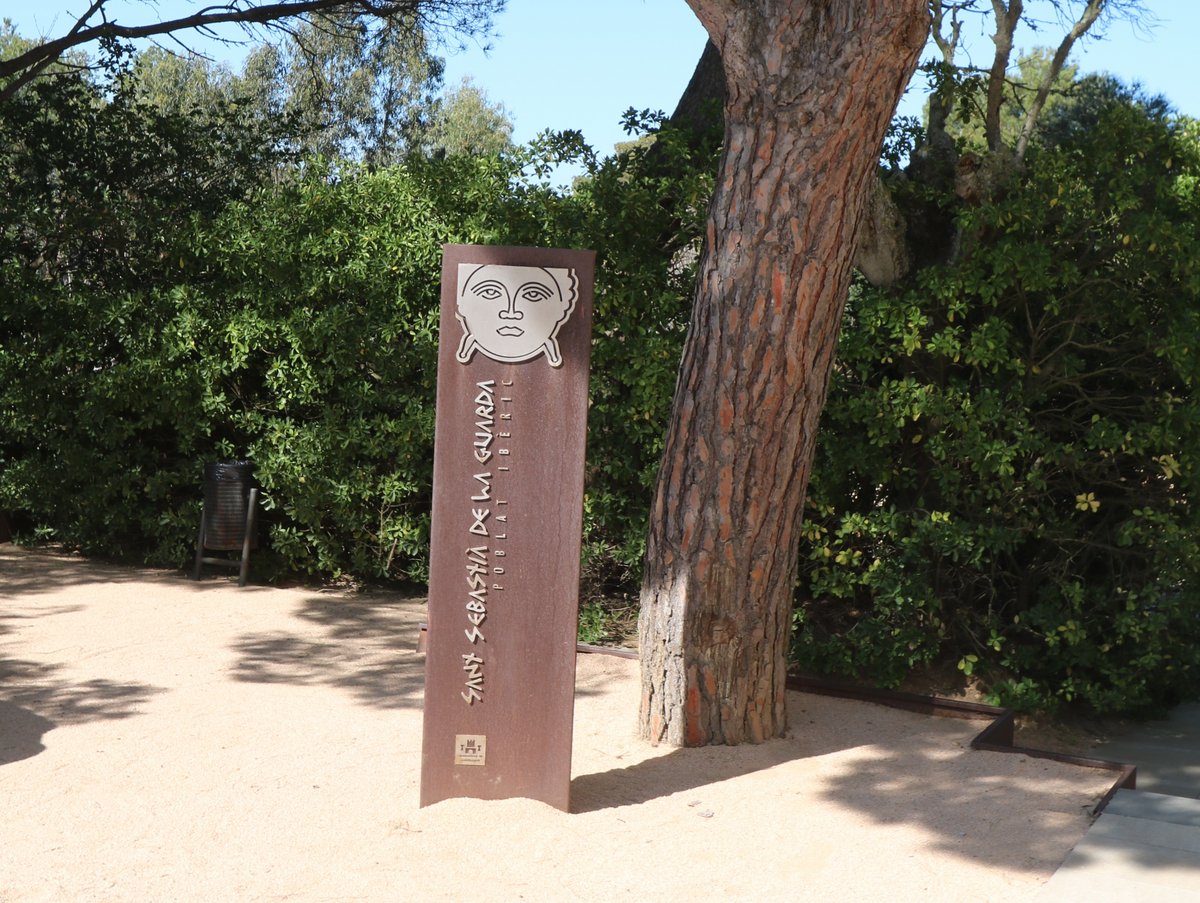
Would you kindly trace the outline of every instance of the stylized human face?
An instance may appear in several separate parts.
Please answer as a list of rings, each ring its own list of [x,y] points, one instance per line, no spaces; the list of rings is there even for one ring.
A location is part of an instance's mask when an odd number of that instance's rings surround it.
[[[575,274],[568,269],[495,265],[460,264],[458,272],[457,316],[465,331],[456,358],[466,364],[477,348],[495,361],[518,362],[529,360],[544,352],[553,367],[562,364],[556,337],[559,330],[569,317],[576,301]]]

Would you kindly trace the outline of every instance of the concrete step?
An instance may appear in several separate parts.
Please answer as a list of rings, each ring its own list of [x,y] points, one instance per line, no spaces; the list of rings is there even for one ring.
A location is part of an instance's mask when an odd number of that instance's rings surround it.
[[[1042,903],[1177,903],[1200,900],[1200,801],[1122,789],[1036,897]]]
[[[1200,703],[1190,703],[1173,708],[1166,720],[1148,722],[1130,729],[1128,733],[1114,737],[1096,747],[1092,753],[1101,758],[1131,763],[1138,766],[1138,786],[1141,790],[1200,799]]]
[[[1118,816],[1130,819],[1168,823],[1200,829],[1200,800],[1142,791],[1118,790],[1103,814]]]

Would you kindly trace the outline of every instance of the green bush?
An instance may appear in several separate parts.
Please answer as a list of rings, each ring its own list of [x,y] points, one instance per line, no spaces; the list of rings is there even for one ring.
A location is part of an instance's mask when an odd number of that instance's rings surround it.
[[[1200,522],[1195,503],[1200,473],[1200,414],[1194,392],[1200,375],[1200,155],[1195,135],[1160,107],[1111,94],[1089,106],[1089,129],[1058,129],[1059,141],[1030,156],[1027,171],[992,203],[959,211],[963,253],[949,264],[926,268],[907,287],[887,292],[858,284],[850,299],[809,495],[794,654],[803,667],[895,684],[913,667],[947,658],[984,682],[995,702],[1042,710],[1070,701],[1104,712],[1141,710],[1194,693],[1200,673]]]
[[[248,132],[234,109],[221,107],[190,118],[164,115],[137,103],[116,81],[106,89],[72,73],[32,84],[0,108],[0,412],[0,509],[14,513],[16,526],[87,549],[125,557],[163,558],[178,548],[177,532],[183,485],[193,497],[195,462],[203,458],[207,425],[196,409],[200,385],[196,374],[183,369],[163,341],[174,314],[171,299],[194,222],[208,220],[233,199],[243,197],[284,162],[270,134]]]
[[[459,238],[463,229],[428,201],[418,172],[349,173],[336,182],[315,166],[297,183],[263,190],[247,203],[235,203],[196,237],[188,282],[175,290],[169,341],[188,371],[199,376],[201,390],[196,400],[212,430],[210,446],[218,457],[247,457],[253,461],[271,523],[270,547],[286,571],[328,576],[346,573],[365,578],[422,576],[428,524],[441,243]]]
[[[205,461],[245,456],[254,462],[270,529],[268,561],[277,573],[421,580],[427,567],[441,245],[448,242],[594,247],[599,254],[586,539],[588,573],[598,586],[627,578],[640,561],[648,503],[686,315],[690,265],[661,249],[687,250],[706,191],[695,175],[649,175],[643,150],[598,164],[575,135],[566,132],[512,156],[421,160],[377,173],[312,161],[188,211],[188,198],[178,198],[177,219],[160,222],[161,205],[143,204],[145,177],[95,194],[92,214],[120,236],[159,228],[157,245],[141,256],[71,279],[37,265],[34,252],[19,248],[0,277],[13,302],[0,311],[0,507],[43,536],[95,554],[165,565],[183,565],[190,554],[199,514],[199,481]],[[105,132],[101,150],[112,158],[143,152],[140,144],[183,140],[174,120],[131,106],[125,130],[137,146],[122,150],[120,133]],[[28,186],[26,209],[6,208],[7,236],[44,236],[49,230],[27,210],[68,203],[49,177]],[[590,173],[571,194],[549,188],[543,181],[551,162],[582,159]],[[90,122],[113,114],[94,99],[62,114]],[[13,155],[8,170],[15,182],[30,156]],[[28,127],[13,126],[14,133],[32,148]]]
[[[605,160],[573,194],[581,219],[572,227],[576,243],[597,250],[598,265],[589,422],[585,563],[593,575],[595,588],[611,593],[632,594],[640,582],[650,506],[658,473],[682,347],[690,319],[695,267],[716,165],[711,156],[690,146],[684,133],[661,128],[652,141]],[[654,124],[629,113],[629,128],[646,128]]]
[[[349,174],[335,182],[315,171],[301,182],[231,207],[196,244],[195,279],[207,317],[226,310],[219,331],[206,326],[209,344],[197,352],[196,368],[205,371],[206,406],[224,426],[218,446],[222,453],[246,454],[255,462],[267,505],[277,514],[270,545],[289,571],[423,580],[427,566],[441,244],[449,242],[592,247],[598,254],[584,561],[595,588],[629,581],[643,554],[646,516],[688,308],[689,267],[665,259],[655,238],[695,232],[696,212],[681,222],[676,206],[662,205],[662,179],[645,179],[639,153],[597,164],[569,196],[539,182],[545,160],[589,157],[570,135],[548,138],[524,156],[415,160],[400,169]],[[692,204],[705,193],[699,188],[684,199]]]

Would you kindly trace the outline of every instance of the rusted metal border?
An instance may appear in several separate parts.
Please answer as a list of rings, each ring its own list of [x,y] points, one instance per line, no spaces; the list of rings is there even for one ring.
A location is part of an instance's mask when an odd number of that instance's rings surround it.
[[[637,660],[639,657],[637,650],[619,647],[613,647],[579,643],[576,648],[578,653],[597,654],[601,654],[633,660]]]

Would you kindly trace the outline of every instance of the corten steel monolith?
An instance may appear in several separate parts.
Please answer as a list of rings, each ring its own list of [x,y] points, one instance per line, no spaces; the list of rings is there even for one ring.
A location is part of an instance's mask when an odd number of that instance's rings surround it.
[[[421,793],[422,807],[452,797],[491,799],[528,797],[567,811],[569,804],[579,574],[594,257],[593,251],[446,245],[443,256]]]

